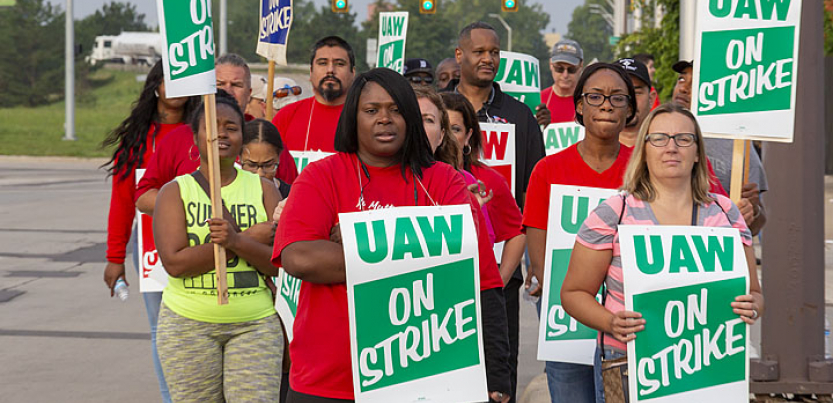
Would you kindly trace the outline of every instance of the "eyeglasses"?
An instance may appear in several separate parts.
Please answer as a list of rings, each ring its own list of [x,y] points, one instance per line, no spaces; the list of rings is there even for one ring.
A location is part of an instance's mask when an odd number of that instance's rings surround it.
[[[555,65],[554,64],[553,69],[557,74],[562,74],[565,70],[570,74],[574,74],[578,71],[578,67],[576,66],[566,66],[566,67],[562,65]]]
[[[413,75],[406,78],[413,83],[419,84],[422,83],[428,84],[432,84],[434,80],[434,78],[430,76],[426,76],[424,77],[416,75]]]
[[[300,95],[302,92],[302,88],[299,86],[295,86],[291,87],[285,87],[277,89],[273,92],[273,96],[277,98],[282,98],[290,95],[290,91],[292,95]]]
[[[666,133],[651,133],[646,136],[646,142],[647,142],[656,147],[663,147],[667,145],[672,138],[678,147],[691,147],[697,140],[697,135],[693,133],[679,133],[673,136]]]
[[[263,163],[259,163],[251,161],[244,161],[242,164],[243,169],[250,172],[255,173],[260,169],[265,173],[269,174],[276,171],[279,165],[277,162],[269,161]]]
[[[601,106],[606,100],[610,101],[611,106],[618,108],[622,108],[627,106],[630,99],[629,95],[620,94],[606,95],[598,93],[583,93],[582,96],[587,104],[593,106]]]

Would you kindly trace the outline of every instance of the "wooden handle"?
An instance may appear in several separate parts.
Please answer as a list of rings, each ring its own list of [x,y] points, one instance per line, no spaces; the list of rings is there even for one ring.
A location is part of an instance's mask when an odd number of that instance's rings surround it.
[[[266,115],[267,119],[271,121],[274,113],[273,100],[274,85],[275,63],[272,59],[268,63],[268,79],[267,86],[266,109]]]
[[[212,209],[212,218],[223,218],[221,190],[221,183],[219,167],[218,130],[216,116],[216,105],[215,94],[209,94],[204,96],[207,150],[210,194]],[[225,248],[218,244],[214,244],[214,255],[216,282],[218,295],[218,305],[224,305],[228,304],[228,290],[226,264],[227,261]]]

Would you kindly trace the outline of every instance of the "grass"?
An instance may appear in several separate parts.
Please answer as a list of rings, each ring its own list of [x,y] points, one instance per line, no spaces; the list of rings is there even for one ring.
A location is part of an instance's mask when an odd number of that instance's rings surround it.
[[[135,81],[138,73],[107,70],[99,70],[91,77],[92,89],[80,96],[76,96],[75,132],[77,140],[64,142],[65,103],[61,102],[33,108],[22,107],[8,108],[0,108],[0,155],[61,156],[86,157],[107,157],[113,151],[101,149],[100,144],[107,134],[129,115],[131,105],[137,98],[144,83]]]

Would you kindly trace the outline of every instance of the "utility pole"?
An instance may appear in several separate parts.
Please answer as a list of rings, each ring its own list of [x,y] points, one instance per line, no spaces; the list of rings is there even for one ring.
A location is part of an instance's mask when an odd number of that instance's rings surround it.
[[[696,0],[680,0],[680,18],[679,22],[680,27],[679,60],[693,60],[695,56],[694,46],[695,40],[696,2]]]
[[[73,0],[67,0],[65,15],[65,116],[65,134],[62,140],[68,140],[72,141],[76,140],[75,133],[75,122],[74,83],[74,66],[75,54],[74,39]]]
[[[506,30],[507,30],[508,34],[508,49],[507,49],[510,53],[512,50],[512,29],[504,19],[499,14],[491,13],[488,16],[498,19]]]
[[[219,34],[220,32],[219,45],[219,55],[224,55],[228,53],[227,42],[227,17],[228,13],[227,6],[227,0],[220,0],[220,27]]]

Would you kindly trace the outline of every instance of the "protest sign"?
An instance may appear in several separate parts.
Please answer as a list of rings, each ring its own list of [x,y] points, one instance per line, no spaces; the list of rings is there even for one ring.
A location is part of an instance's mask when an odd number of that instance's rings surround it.
[[[297,151],[291,150],[289,151],[292,156],[294,160],[299,174],[303,171],[307,165],[311,163],[327,157],[328,156],[333,155],[333,153],[320,151]]]
[[[498,172],[506,179],[514,197],[515,193],[516,151],[515,124],[480,123],[482,144],[482,148],[481,162],[489,166]]]
[[[477,237],[470,207],[466,205],[433,207],[403,207],[339,214],[345,258],[353,381],[356,402],[474,402],[487,400],[480,303]]]
[[[729,305],[737,296],[748,294],[748,268],[738,229],[726,228],[679,226],[624,226],[619,227],[625,301],[625,309],[641,313],[646,322],[644,330],[637,333],[636,339],[627,344],[630,402],[747,402],[749,390],[748,327]]]
[[[597,331],[578,322],[567,314],[561,304],[560,292],[569,263],[576,235],[587,216],[603,201],[616,194],[616,190],[562,185],[551,185],[548,220],[547,227],[542,301],[539,324],[538,351],[537,360],[565,362],[589,365],[593,365]],[[601,295],[596,297],[601,302]]]
[[[566,122],[564,123],[554,123],[549,125],[544,129],[543,134],[546,155],[550,155],[555,154],[567,148],[584,139],[585,135],[585,127],[574,122]]]
[[[534,114],[537,106],[541,104],[540,91],[540,72],[538,59],[532,56],[525,54],[513,52],[501,51],[500,54],[501,59],[499,68],[494,81],[499,83],[502,91],[528,106]]]
[[[409,12],[381,12],[379,16],[378,46],[376,67],[383,67],[391,69],[402,74],[404,66],[405,45],[408,23]]]
[[[168,275],[162,264],[161,260],[158,255],[153,237],[152,222],[152,216],[143,213],[136,209],[137,229],[137,248],[139,256],[140,278],[139,286],[140,292],[159,292],[163,291],[168,281]],[[136,169],[136,183],[139,183],[146,170],[144,169]]]
[[[801,0],[776,1],[756,0],[741,1],[737,0],[706,0],[697,2],[693,83],[692,110],[697,116],[703,132],[708,136],[738,139],[792,142],[794,127],[798,62]]]
[[[286,48],[290,30],[293,19],[293,5],[292,0],[260,0],[260,18],[256,53],[270,61],[273,61],[281,65],[287,65],[286,54]],[[273,80],[272,76],[269,81]]]
[[[210,0],[177,1],[173,0],[157,0],[159,27],[165,46],[162,55],[166,96],[170,98],[195,95],[214,94],[216,90],[216,81],[214,68],[215,54]]]
[[[283,323],[287,338],[291,342],[293,338],[293,330],[294,322],[297,312],[298,300],[302,281],[286,273],[283,268],[279,268],[279,273],[277,277],[273,278],[277,289],[277,294],[275,297],[275,309]]]

